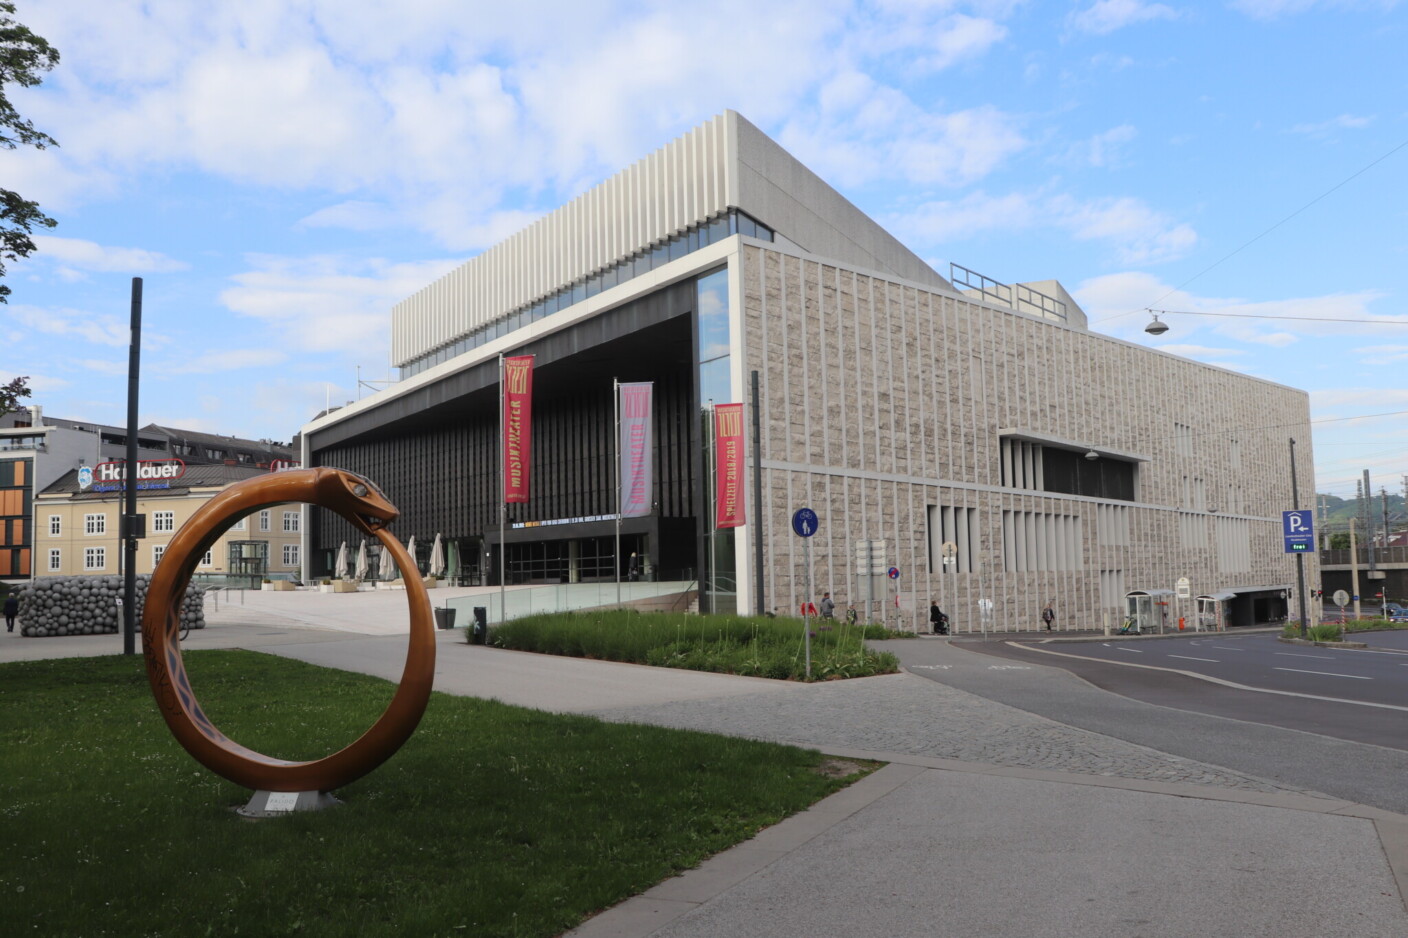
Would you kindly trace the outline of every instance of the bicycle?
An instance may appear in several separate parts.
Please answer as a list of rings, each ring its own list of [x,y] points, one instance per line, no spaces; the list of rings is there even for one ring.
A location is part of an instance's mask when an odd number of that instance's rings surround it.
[[[1142,634],[1137,618],[1133,616],[1127,616],[1117,634]]]

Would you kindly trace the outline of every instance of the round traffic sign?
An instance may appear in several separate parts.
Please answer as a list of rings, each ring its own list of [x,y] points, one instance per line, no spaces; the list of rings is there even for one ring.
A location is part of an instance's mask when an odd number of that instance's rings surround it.
[[[888,569],[887,574],[888,577],[893,580],[897,580],[900,576],[900,572],[898,568],[893,566]]]
[[[950,560],[956,558],[957,550],[957,546],[955,542],[951,541],[945,541],[942,545],[941,549],[942,557],[946,560]]]
[[[816,513],[811,508],[803,507],[795,511],[792,517],[792,528],[799,537],[810,537],[816,532],[818,521]]]
[[[1348,605],[1350,598],[1349,594],[1345,590],[1341,589],[1334,592],[1332,598],[1335,604],[1342,607]]]

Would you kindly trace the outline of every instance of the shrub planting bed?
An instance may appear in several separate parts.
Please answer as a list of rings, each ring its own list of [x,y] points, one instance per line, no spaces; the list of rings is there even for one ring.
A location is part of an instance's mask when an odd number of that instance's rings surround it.
[[[608,610],[537,615],[505,623],[491,631],[490,644],[509,649],[787,680],[806,680],[806,627],[801,619],[699,615]],[[898,672],[898,659],[891,653],[871,650],[864,640],[910,637],[875,625],[861,626],[812,619],[808,624],[811,635],[812,680],[832,680]]]

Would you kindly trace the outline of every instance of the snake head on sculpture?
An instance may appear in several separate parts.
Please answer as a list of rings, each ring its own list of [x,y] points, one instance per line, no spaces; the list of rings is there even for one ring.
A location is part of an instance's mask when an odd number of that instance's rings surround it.
[[[398,517],[399,511],[372,481],[348,471],[326,467],[317,470],[316,503],[339,513],[364,533],[373,535]]]

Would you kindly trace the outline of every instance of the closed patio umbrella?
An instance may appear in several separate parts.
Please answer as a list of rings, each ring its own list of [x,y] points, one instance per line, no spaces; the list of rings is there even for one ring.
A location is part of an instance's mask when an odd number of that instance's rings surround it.
[[[408,539],[407,546],[407,551],[411,558],[418,572],[419,568],[418,562],[416,559],[416,540],[414,534]]]
[[[381,552],[378,573],[379,580],[388,581],[394,579],[397,575],[397,569],[392,555],[390,550],[383,546]]]
[[[336,556],[335,571],[336,577],[343,579],[347,578],[349,570],[349,560],[347,544],[344,540],[341,545]]]
[[[433,577],[439,577],[443,575],[445,571],[445,560],[441,534],[437,533],[433,545],[429,561],[429,574]]]
[[[362,539],[359,548],[355,568],[355,578],[360,581],[367,577],[369,570],[369,565],[366,540]]]

